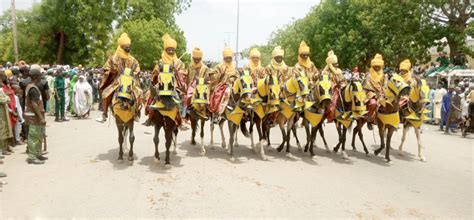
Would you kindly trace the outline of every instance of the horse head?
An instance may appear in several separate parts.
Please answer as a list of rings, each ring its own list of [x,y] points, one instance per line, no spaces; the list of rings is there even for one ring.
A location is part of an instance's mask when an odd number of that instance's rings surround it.
[[[233,93],[239,96],[239,101],[245,105],[249,105],[252,103],[253,87],[253,79],[250,74],[249,70],[244,70],[246,71],[241,72],[240,76],[234,83]]]
[[[272,75],[268,75],[270,76],[265,77],[265,86],[267,91],[268,97],[268,103],[272,105],[279,105],[280,101],[280,95],[281,89],[277,77]]]
[[[330,81],[330,76],[326,74],[322,74],[324,75],[321,75],[319,80],[316,85],[314,89],[314,99],[319,101],[320,106],[324,109],[328,107],[332,102],[332,93],[333,95],[331,80]]]
[[[424,104],[429,102],[428,95],[429,91],[429,87],[426,82],[426,80],[416,77],[412,86],[412,88],[409,95],[410,102],[415,103],[422,103]]]
[[[210,97],[209,93],[209,89],[207,81],[207,79],[203,77],[201,77],[197,79],[197,83],[192,95],[192,98],[191,103],[196,110],[200,111],[204,110],[209,103],[209,97]]]
[[[408,94],[410,90],[410,87],[399,74],[389,74],[388,82],[387,85],[384,90],[385,96],[385,97],[390,99],[397,98],[397,99],[401,96],[409,95]]]
[[[160,67],[161,71],[158,76],[158,84],[157,82],[158,88],[158,95],[161,96],[170,96],[174,95],[176,85],[176,81],[174,73],[174,67],[171,65],[165,64],[160,65]]]
[[[351,109],[353,117],[357,118],[362,116],[366,114],[367,113],[366,108],[365,100],[366,98],[366,94],[360,81],[356,80],[352,80],[350,83],[350,91],[349,91],[351,103]]]

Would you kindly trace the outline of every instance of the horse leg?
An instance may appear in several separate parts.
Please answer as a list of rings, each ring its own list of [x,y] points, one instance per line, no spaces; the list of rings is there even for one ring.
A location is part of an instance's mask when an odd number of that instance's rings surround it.
[[[279,125],[282,135],[282,142],[278,148],[277,149],[278,152],[281,152],[283,149],[284,145],[286,141],[286,133],[284,120],[280,120],[282,121],[279,121]]]
[[[206,153],[206,151],[204,145],[204,130],[205,120],[201,119],[201,125],[200,134],[201,140],[200,144],[201,148],[201,155],[203,155],[203,157]]]
[[[238,127],[232,123],[234,122],[228,121],[229,135],[230,133],[229,142],[229,146],[228,153],[230,156],[230,161],[233,162],[235,161],[233,149],[234,147],[234,139],[236,131],[235,127]]]
[[[362,128],[363,124],[363,121],[362,123],[358,130],[358,135],[361,142],[363,146],[364,150],[364,151],[366,154],[366,156],[370,156],[369,153],[369,152],[363,138]]]
[[[330,150],[326,140],[325,138],[323,126],[323,125],[322,121],[318,126],[319,127],[318,131],[319,129],[319,133],[322,139],[325,146],[326,151],[329,153],[332,151]]]
[[[308,148],[310,143],[311,143],[311,132],[310,128],[309,121],[304,118],[303,119],[303,124],[305,128],[306,136],[306,142],[307,140],[305,147],[305,152],[306,152]],[[296,131],[295,132],[296,134]]]
[[[134,155],[133,150],[135,138],[134,133],[134,122],[132,119],[129,123],[129,137],[130,147],[128,160],[131,162],[133,162],[134,159],[133,156]]]
[[[239,127],[238,126],[240,125],[236,125],[235,133],[233,134],[234,136],[234,147],[239,147],[238,140],[238,131]]]
[[[177,140],[178,128],[175,126],[173,130],[173,140],[172,138],[173,144],[173,154],[176,155],[177,155]]]
[[[210,121],[211,122],[210,125],[210,135],[211,135],[210,137],[211,141],[210,139],[210,144],[211,148],[214,148],[214,138],[213,133],[215,125],[214,123],[214,119],[212,117]]]
[[[385,157],[388,163],[392,163],[391,159],[390,158],[391,139],[393,134],[395,130],[395,128],[389,128],[388,131],[387,136],[386,153]]]
[[[333,149],[334,152],[337,153],[341,144],[341,140],[342,132],[341,123],[337,122],[335,122],[336,130],[338,134],[338,142],[337,144]]]
[[[317,133],[318,127],[319,125],[316,126],[311,128],[311,132],[310,136],[311,134],[310,141],[309,150],[311,157],[315,156],[314,149],[314,143],[316,140]],[[309,149],[305,148],[305,152],[307,152],[307,150]]]
[[[345,153],[345,148],[346,138],[348,127],[347,129],[344,125],[342,128],[343,130],[341,138],[343,139],[341,139],[342,145],[341,143],[342,147],[341,150],[342,158],[347,160],[348,158],[348,156],[346,152]]]
[[[219,127],[221,135],[222,141],[221,145],[223,149],[224,148],[225,150],[226,146],[226,142],[224,133],[224,129],[223,128],[225,120],[221,120],[219,123]]]
[[[409,128],[408,124],[404,124],[403,126],[403,130],[401,142],[399,146],[399,152],[400,150],[399,155],[402,156],[403,156],[403,146],[406,140],[406,138]],[[415,131],[416,133],[416,129],[415,127]]]
[[[355,144],[355,140],[356,136],[360,131],[359,123],[357,120],[357,123],[355,127],[354,126],[353,131],[351,145],[354,151],[357,151]]]
[[[173,132],[175,128],[174,121],[168,118],[163,119],[165,120],[169,120],[165,125],[165,143],[166,151],[165,164],[165,168],[171,168],[170,161],[170,150],[173,139]]]
[[[295,127],[294,125],[292,129],[291,129],[296,140],[298,149],[299,152],[303,152],[303,148],[302,148],[297,135],[296,128],[296,123],[298,122],[295,122]],[[304,120],[303,118],[303,122],[304,124]]]
[[[286,156],[290,158],[291,158],[290,147],[291,132],[293,128],[295,125],[295,117],[294,115],[288,120],[287,124],[286,137]]]
[[[118,158],[119,162],[123,161],[123,146],[124,138],[123,134],[124,126],[122,123],[117,120],[116,119],[117,130],[118,128],[118,132],[119,138],[118,136],[119,148],[119,156]]]
[[[426,159],[422,151],[423,149],[423,147],[421,141],[420,128],[415,128],[415,133],[417,138],[418,150],[418,156],[420,160],[421,161],[426,162]]]
[[[159,137],[159,133],[161,126],[162,125],[156,125],[159,123],[156,123],[154,127],[155,129],[153,141],[154,141],[155,149],[154,158],[156,162],[159,162],[160,161],[159,150],[158,152]]]
[[[191,145],[196,145],[195,137],[196,135],[197,124],[198,120],[193,117],[191,117],[191,127],[192,131],[191,140]],[[202,122],[202,119],[201,120]]]
[[[385,139],[384,141],[385,127],[383,125],[379,125],[383,122],[379,122],[378,124],[379,124],[378,128],[379,127],[378,131],[379,129],[379,134],[381,141],[380,147],[374,151],[375,156],[377,156],[385,147]]]
[[[256,147],[260,149],[260,155],[262,160],[267,160],[266,155],[265,157],[265,152],[264,145],[266,144],[265,141],[265,134],[262,130],[262,119],[258,118],[257,122],[256,123],[257,130],[259,137],[259,142]]]
[[[270,130],[271,128],[270,123],[272,122],[268,121],[264,121],[263,123],[262,121],[263,125],[262,130],[264,137],[265,138],[267,143],[266,144],[267,146],[265,147],[270,148],[271,148],[270,137]]]

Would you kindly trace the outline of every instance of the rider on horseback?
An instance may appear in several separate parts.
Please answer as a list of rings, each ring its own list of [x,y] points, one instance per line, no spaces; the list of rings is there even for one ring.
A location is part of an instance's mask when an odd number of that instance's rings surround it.
[[[131,69],[133,77],[138,78],[139,76],[140,69],[138,61],[132,56],[129,54],[131,47],[131,40],[126,33],[122,33],[120,37],[117,42],[118,46],[114,55],[110,57],[104,65],[103,70],[103,77],[99,88],[102,93],[102,101],[103,113],[101,117],[95,120],[102,123],[106,121],[108,114],[108,108],[111,104],[113,98],[113,94],[119,86],[119,78],[122,73],[127,69]]]
[[[328,75],[332,82],[332,90],[333,94],[332,99],[332,103],[328,108],[325,115],[329,123],[330,122],[331,122],[335,119],[336,115],[336,109],[337,103],[339,100],[341,96],[340,95],[341,89],[345,86],[345,82],[341,69],[338,68],[338,61],[337,57],[332,50],[328,52],[328,56],[326,59],[326,65],[322,72],[323,75]]]
[[[223,52],[223,61],[215,67],[215,70],[210,73],[210,82],[211,100],[209,108],[210,112],[218,115],[214,118],[219,121],[220,116],[223,114],[229,100],[232,85],[237,77],[238,79],[238,75],[233,59],[234,54],[231,48],[226,47]]]
[[[187,68],[187,70],[185,74],[187,89],[186,100],[185,104],[186,103],[187,108],[191,107],[192,102],[191,100],[195,89],[198,85],[199,83],[200,85],[199,80],[203,80],[202,84],[208,84],[210,69],[206,66],[202,60],[203,54],[203,52],[198,48],[194,48],[192,52],[192,63]],[[204,81],[205,79],[206,81],[205,83]]]
[[[185,66],[183,62],[178,58],[176,54],[177,42],[167,34],[162,37],[164,50],[163,50],[160,61],[155,67],[152,73],[151,80],[150,97],[148,98],[147,107],[145,112],[149,117],[144,125],[148,126],[152,126],[152,119],[155,112],[150,110],[149,108],[155,105],[157,101],[153,98],[156,97],[156,89],[153,88],[160,85],[157,84],[164,82],[160,82],[160,73],[172,73],[174,76],[176,88],[168,88],[170,91],[176,89],[177,94],[174,94],[176,100],[183,100],[185,93],[186,89],[186,85],[184,79],[184,75]],[[182,104],[180,106],[179,104],[181,116],[183,116],[184,108]],[[181,120],[178,120],[178,123],[181,123]]]
[[[375,118],[377,111],[378,106],[378,102],[383,96],[383,90],[385,83],[385,76],[383,72],[384,61],[382,55],[376,54],[374,58],[371,61],[371,67],[368,74],[366,74],[366,78],[364,84],[364,89],[367,95],[367,99],[366,104],[367,102],[368,116],[368,128],[372,130],[372,124],[376,124]]]
[[[272,54],[272,59],[268,65],[266,66],[265,71],[266,75],[276,76],[277,77],[280,84],[281,85],[282,85],[291,77],[288,70],[288,67],[283,60],[284,52],[284,50],[279,46],[278,46],[273,49]]]
[[[257,81],[261,79],[265,78],[265,70],[261,65],[261,55],[260,51],[256,48],[253,48],[250,52],[249,58],[250,56],[250,61],[244,68],[244,70],[248,70],[250,72],[253,79],[253,85],[257,85]]]
[[[292,74],[293,75],[297,74],[299,72],[304,71],[309,79],[310,85],[311,88],[313,84],[319,80],[319,75],[320,75],[318,70],[310,59],[309,57],[310,53],[310,49],[308,45],[303,40],[300,44],[298,51],[298,61],[295,65],[293,69]]]

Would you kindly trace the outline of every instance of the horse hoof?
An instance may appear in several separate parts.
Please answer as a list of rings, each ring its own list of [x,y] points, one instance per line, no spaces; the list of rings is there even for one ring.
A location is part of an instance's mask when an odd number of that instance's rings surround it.
[[[223,149],[224,149],[228,148],[226,147],[226,143],[222,143],[221,146]]]
[[[267,161],[269,159],[264,155],[262,155],[261,158],[263,161]]]
[[[173,151],[173,154],[176,155],[178,154],[177,151]]]
[[[160,163],[160,159],[155,157],[154,160],[155,163]]]
[[[280,152],[283,150],[283,146],[281,146],[277,148],[277,151]]]
[[[345,151],[342,151],[341,155],[342,153],[342,157],[344,160],[348,160],[349,158]]]
[[[286,155],[285,156],[290,159],[295,159],[295,157],[290,153],[286,153]]]
[[[375,150],[374,153],[375,156],[379,156],[378,155],[380,152],[381,151]]]
[[[169,164],[165,164],[164,168],[166,169],[170,169],[173,167]]]
[[[420,161],[423,162],[427,162],[426,158],[422,156],[423,157],[419,157]]]
[[[387,164],[392,165],[393,163],[394,162],[390,160],[386,160]]]
[[[229,158],[230,162],[234,163],[235,162],[235,158],[234,157],[230,157],[230,160]]]
[[[123,163],[123,159],[118,159],[118,163]]]
[[[352,151],[357,152],[357,149],[355,148],[352,149],[354,150]]]
[[[369,153],[366,153],[366,157],[371,157]]]
[[[205,150],[201,150],[200,154],[201,156],[205,156],[206,152]]]
[[[196,145],[196,142],[195,141],[191,141],[191,145]]]
[[[132,160],[128,160],[128,165],[131,166],[132,166],[134,162],[133,158]]]

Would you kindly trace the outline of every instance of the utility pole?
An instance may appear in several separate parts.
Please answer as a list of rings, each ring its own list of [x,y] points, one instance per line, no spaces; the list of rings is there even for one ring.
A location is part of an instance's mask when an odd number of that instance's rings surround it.
[[[238,61],[240,53],[239,52],[239,22],[240,3],[240,0],[237,0],[238,5],[237,6],[237,25],[236,36],[237,34],[236,39],[236,54],[235,58],[236,62],[236,67],[238,67]]]
[[[15,0],[11,0],[11,4],[12,22],[12,27],[13,43],[14,49],[15,63],[19,62],[18,61],[18,53],[17,36],[17,30],[16,19],[16,15]]]

